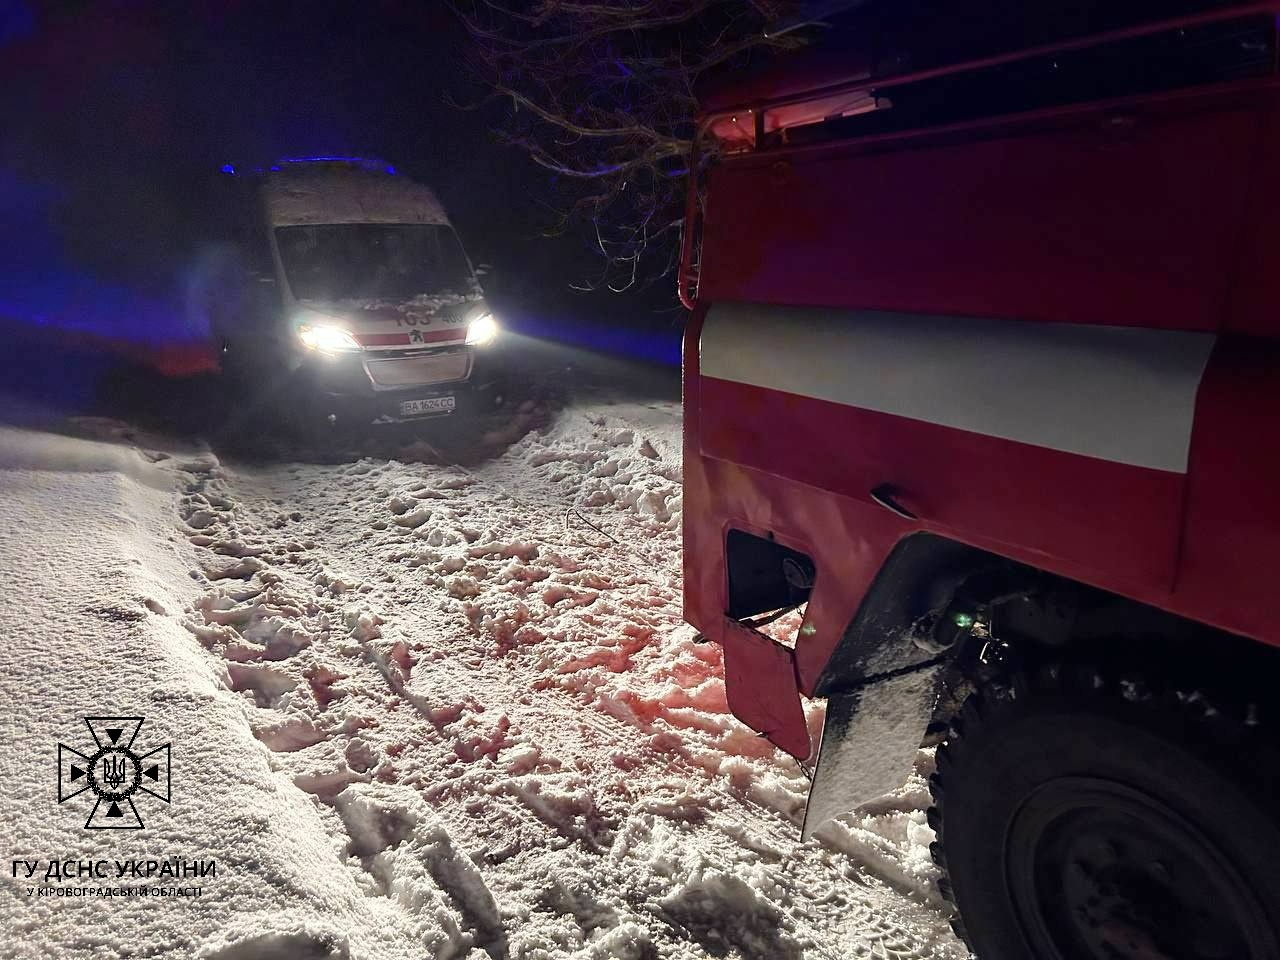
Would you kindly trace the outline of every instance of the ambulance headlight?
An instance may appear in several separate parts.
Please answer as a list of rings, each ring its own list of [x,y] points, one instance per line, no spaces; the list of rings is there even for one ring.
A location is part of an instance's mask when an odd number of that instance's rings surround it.
[[[338,324],[320,321],[310,321],[297,324],[297,336],[305,348],[322,353],[341,353],[358,352],[363,349],[351,332]]]
[[[474,346],[484,346],[492,342],[497,336],[499,332],[499,326],[491,313],[484,313],[469,322],[466,337],[466,344]]]

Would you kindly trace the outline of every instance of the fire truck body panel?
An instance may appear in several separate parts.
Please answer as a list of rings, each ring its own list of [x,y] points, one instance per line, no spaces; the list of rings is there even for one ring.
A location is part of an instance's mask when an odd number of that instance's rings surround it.
[[[1050,126],[1047,119],[973,126],[966,130],[729,158],[708,174],[699,299],[851,307],[1035,321],[1216,331],[1221,324],[1237,243],[1255,176],[1262,109],[1197,103],[1163,103],[1137,113],[1138,104],[1073,111]]]
[[[709,169],[701,211],[697,301],[685,338],[686,618],[725,651],[726,690],[733,712],[797,758],[812,752],[799,696],[836,694],[842,681],[922,660],[881,596],[894,557],[960,544],[1274,646],[1280,596],[1270,585],[1280,538],[1280,329],[1276,168],[1280,168],[1280,98],[1270,79],[842,141],[795,145],[725,157]],[[742,622],[771,606],[744,601],[752,575],[730,541],[741,534],[812,562],[804,620],[792,651]],[[885,743],[867,745],[847,762],[867,773],[877,750],[892,770],[866,783],[888,782],[909,761],[923,729],[918,724]],[[914,716],[932,697],[925,690],[903,705]],[[857,721],[855,702],[837,710],[846,728]]]

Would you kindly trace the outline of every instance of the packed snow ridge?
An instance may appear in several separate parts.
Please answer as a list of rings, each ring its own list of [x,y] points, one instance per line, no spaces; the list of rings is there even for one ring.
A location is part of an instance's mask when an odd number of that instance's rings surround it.
[[[0,774],[15,785],[0,801],[13,856],[181,855],[217,859],[219,876],[188,902],[30,899],[17,880],[0,907],[6,956],[273,958],[739,958],[964,957],[932,892],[924,807],[931,757],[923,751],[908,787],[800,842],[807,778],[797,764],[733,718],[726,707],[718,646],[698,643],[680,615],[680,417],[672,404],[604,403],[573,407],[481,467],[364,459],[344,465],[229,466],[207,452],[161,453],[14,432],[2,438],[0,564],[13,599],[2,618],[7,742],[33,745],[4,759]],[[140,714],[173,744],[174,802],[146,808],[146,831],[134,837],[92,835],[50,796],[47,756],[87,713]],[[821,728],[821,704],[812,704],[810,725]]]

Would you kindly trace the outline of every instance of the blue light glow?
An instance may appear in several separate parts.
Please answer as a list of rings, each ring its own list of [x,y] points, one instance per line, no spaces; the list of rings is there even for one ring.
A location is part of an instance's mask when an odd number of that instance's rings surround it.
[[[0,324],[45,330],[71,343],[82,339],[86,344],[114,344],[159,347],[201,343],[208,338],[208,321],[199,307],[199,299],[186,294],[195,265],[168,263],[156,265],[167,278],[149,290],[134,289],[128,282],[111,278],[81,264],[67,250],[66,239],[58,225],[66,196],[52,187],[21,179],[11,171],[0,167],[0,208],[6,211],[0,223],[0,248],[6,255],[5,270],[0,271]]]
[[[542,314],[504,314],[503,319],[513,332],[623,357],[676,367],[680,366],[683,331],[681,324],[673,323],[661,327],[639,328],[620,326],[606,326],[587,320],[560,315]]]
[[[9,0],[9,2],[0,5],[0,46],[26,39],[34,34],[36,24],[35,15],[29,3],[19,0]]]
[[[381,172],[391,175],[395,175],[396,171],[394,166],[382,160],[352,156],[329,155],[288,158],[281,158],[280,164],[334,163],[347,163],[371,172]]]
[[[302,157],[284,157],[277,160],[268,167],[258,166],[252,168],[254,173],[261,174],[265,171],[278,172],[288,165],[297,165],[334,163],[349,164],[367,172],[382,173],[392,176],[397,174],[396,168],[391,164],[378,159],[335,155],[319,155]],[[226,163],[219,169],[222,173],[234,176],[237,175],[237,167],[231,163]]]

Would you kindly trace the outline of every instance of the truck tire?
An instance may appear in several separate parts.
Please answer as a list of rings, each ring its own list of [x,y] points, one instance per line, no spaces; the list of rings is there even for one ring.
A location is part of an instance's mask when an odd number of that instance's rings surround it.
[[[1280,811],[1276,748],[1266,742],[1252,706],[1233,711],[1186,687],[1157,690],[1130,676],[1107,679],[1092,666],[1055,664],[1017,675],[1006,685],[993,685],[969,697],[938,752],[929,820],[938,838],[931,849],[940,871],[939,892],[959,911],[954,927],[980,960],[1185,960],[1258,960],[1280,957]]]

